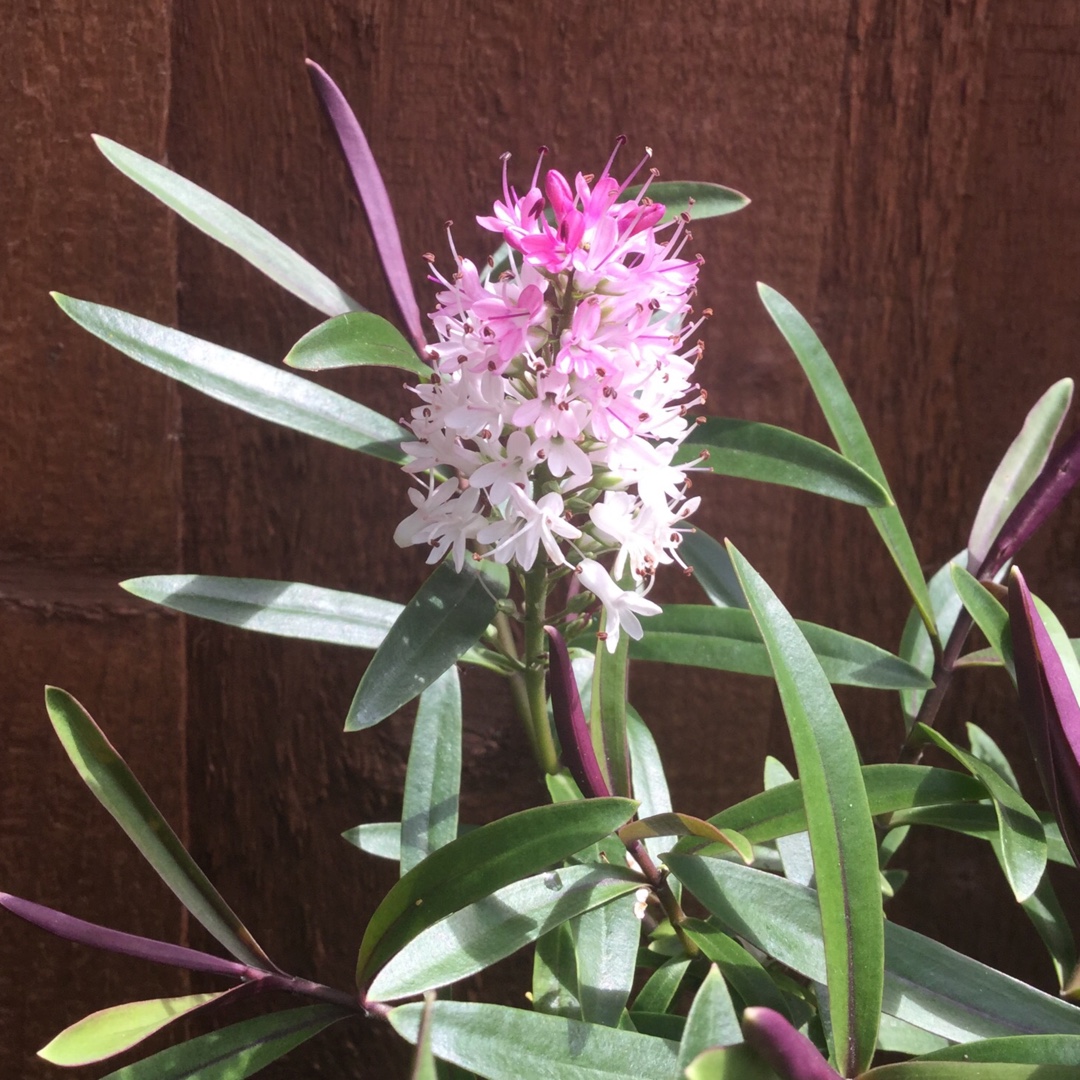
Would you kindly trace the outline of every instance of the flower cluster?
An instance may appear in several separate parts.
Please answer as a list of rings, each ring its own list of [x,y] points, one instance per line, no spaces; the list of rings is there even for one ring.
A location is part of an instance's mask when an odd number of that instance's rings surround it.
[[[658,565],[678,561],[679,525],[700,502],[686,496],[689,463],[674,464],[675,453],[692,426],[685,413],[705,397],[692,377],[703,346],[690,340],[701,321],[687,322],[701,259],[682,255],[689,237],[686,213],[664,223],[665,207],[645,196],[656,170],[633,198],[626,189],[641,165],[621,185],[610,174],[614,153],[598,178],[578,174],[573,186],[558,171],[548,171],[540,190],[540,162],[524,197],[509,187],[503,164],[503,197],[479,223],[505,240],[503,260],[490,259],[482,271],[454,250],[455,272],[447,279],[432,267],[432,280],[441,286],[432,320],[439,339],[427,352],[434,373],[414,389],[421,402],[405,423],[416,437],[402,447],[412,458],[406,469],[427,476],[424,487],[409,492],[415,509],[395,530],[398,545],[429,543],[431,563],[450,552],[459,571],[468,552],[530,570],[542,546],[551,565],[574,567],[582,586],[596,595],[607,611],[608,644],[614,649],[620,628],[640,638],[638,615],[660,611],[645,597]],[[597,559],[615,551],[610,573]]]

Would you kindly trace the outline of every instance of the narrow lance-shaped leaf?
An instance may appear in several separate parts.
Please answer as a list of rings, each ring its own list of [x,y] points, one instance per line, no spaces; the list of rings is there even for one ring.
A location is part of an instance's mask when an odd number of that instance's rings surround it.
[[[629,633],[621,633],[614,652],[608,650],[604,628],[596,641],[592,686],[590,725],[595,746],[602,751],[605,771],[612,791],[615,795],[626,796],[630,795],[630,764],[626,733],[628,651],[631,640]],[[602,629],[609,625],[606,610],[602,617]]]
[[[1048,460],[1039,474],[1018,502],[999,532],[976,575],[983,579],[995,578],[1039,528],[1080,479],[1080,430],[1076,430]]]
[[[247,968],[242,964],[189,948],[107,928],[5,893],[0,893],[0,906],[38,927],[67,940],[104,950],[189,970],[225,976],[236,979],[244,976]]]
[[[723,607],[746,607],[746,601],[725,547],[698,527],[685,533],[679,547],[679,554],[693,572],[694,576],[713,604]]]
[[[968,541],[969,562],[968,569],[973,572],[982,564],[1000,530],[1019,500],[1045,465],[1072,399],[1074,383],[1067,377],[1055,383],[1040,398],[1028,413],[1021,429],[998,465],[982,499]]]
[[[835,1057],[845,1075],[852,1076],[868,1068],[875,1049],[882,991],[884,943],[876,838],[854,741],[826,678],[798,627],[760,576],[729,543],[729,551],[773,664],[801,779],[817,885],[826,956],[826,978]]]
[[[345,729],[349,732],[373,726],[416,697],[473,646],[495,615],[497,598],[506,592],[500,583],[466,564],[458,573],[446,562],[439,566],[405,607],[390,629],[364,674],[349,709]]]
[[[713,1046],[730,1046],[741,1042],[739,1022],[725,981],[716,965],[712,963],[695,997],[688,1014],[686,1026],[680,1045],[677,1067],[684,1069],[703,1051]]]
[[[350,312],[333,318],[313,328],[294,345],[284,359],[286,365],[300,370],[317,371],[354,366],[382,366],[398,368],[427,379],[432,370],[418,358],[414,349],[392,324],[371,312]]]
[[[206,930],[237,958],[255,967],[277,970],[258,944],[192,859],[125,763],[89,715],[75,699],[61,689],[49,686],[46,690],[46,704],[50,718],[64,748],[83,780],[177,897]]]
[[[986,587],[961,566],[953,564],[951,568],[951,575],[957,594],[996,654],[1006,666],[1010,675],[1014,675],[1011,641],[1007,632],[1008,624],[1008,614],[1005,608]]]
[[[864,425],[831,359],[811,326],[787,300],[768,286],[759,283],[758,290],[765,307],[788,342],[804,370],[841,452],[878,482],[894,502],[892,493]],[[894,505],[882,508],[869,507],[869,513],[911,594],[930,635],[937,637],[932,609],[920,563],[899,510]]]
[[[751,200],[743,194],[733,189],[714,183],[695,181],[653,181],[648,188],[648,198],[665,205],[665,213],[660,223],[672,220],[680,214],[687,213],[694,222],[725,215],[742,209],[749,205]],[[641,184],[626,188],[616,201],[623,202],[635,198],[641,190]]]
[[[1014,567],[1010,574],[1009,589],[1010,624],[1019,696],[1037,766],[1050,803],[1075,862],[1080,851],[1080,706],[1065,669],[1020,571]]]
[[[364,132],[340,89],[318,64],[309,59],[306,63],[314,90],[334,130],[367,216],[385,274],[406,326],[418,349],[423,351],[426,347],[419,309],[406,264],[396,221],[386,188]]]
[[[38,1056],[55,1065],[69,1067],[97,1063],[124,1052],[172,1023],[220,1000],[227,995],[231,998],[255,988],[253,984],[243,984],[226,991],[125,1003],[92,1013],[62,1031],[38,1052]]]
[[[673,1080],[677,1045],[666,1040],[546,1014],[491,1004],[438,1001],[433,1004],[432,1047],[436,1056],[477,1072],[491,1080],[520,1080],[524,1077],[556,1077],[560,1080]],[[389,1021],[397,1032],[411,1042],[417,1039],[423,1006],[411,1003],[391,1010]]]
[[[101,153],[121,172],[205,234],[236,253],[275,282],[316,309],[331,317],[350,311],[363,311],[362,307],[324,274],[254,221],[217,197],[163,166],[109,139],[95,134],[94,140]]]
[[[1001,860],[1006,876],[1018,902],[1022,902],[1032,895],[1041,880],[1046,864],[1046,846],[1045,835],[1039,818],[1015,788],[1002,777],[996,769],[952,744],[936,731],[924,725],[918,725],[919,735],[953,757],[985,785],[993,803],[998,821]]]
[[[742,608],[671,604],[647,620],[643,639],[629,643],[630,659],[680,664],[758,675],[770,675],[772,671],[761,634],[750,612]],[[823,626],[799,620],[797,624],[830,682],[880,689],[922,689],[932,685],[928,677],[908,662],[871,643]]]
[[[709,822],[686,814],[670,812],[633,821],[619,830],[619,836],[625,843],[654,837],[673,836],[696,836],[711,842],[721,843],[731,848],[749,865],[753,862],[753,850],[748,840],[733,830],[720,830]]]
[[[535,873],[609,835],[632,815],[636,804],[626,799],[594,799],[539,807],[506,817],[479,828],[432,853],[397,882],[379,905],[365,930],[357,962],[357,980],[361,983],[418,934],[448,914],[488,896],[504,886]]]
[[[277,1012],[243,1021],[169,1048],[110,1074],[104,1080],[208,1080],[245,1080],[334,1023],[356,1014],[340,1007],[320,1004]]]
[[[85,329],[138,362],[242,411],[349,449],[355,450],[399,464],[407,460],[399,444],[408,434],[399,425],[368,408],[307,379],[285,372],[248,356],[125,312],[53,293],[53,297],[64,312]]]
[[[691,460],[703,451],[708,451],[707,467],[716,474],[783,485],[863,506],[886,507],[892,504],[891,498],[879,482],[858,466],[827,446],[791,431],[768,424],[729,418],[710,418],[694,426],[676,457],[677,462]]]
[[[599,907],[594,907],[577,918],[575,931],[579,994],[582,1020],[602,1024],[613,1028],[619,1025],[632,989],[642,924],[636,913],[634,895],[625,895]]]
[[[400,861],[403,874],[432,852],[457,838],[458,832],[458,811],[461,775],[462,708],[460,683],[456,666],[452,666],[420,695],[406,773],[402,812]]]
[[[431,1037],[432,1007],[436,998],[434,993],[430,992],[424,997],[424,1007],[421,1019],[416,1042],[416,1050],[409,1080],[438,1080],[437,1068],[431,1045]]]

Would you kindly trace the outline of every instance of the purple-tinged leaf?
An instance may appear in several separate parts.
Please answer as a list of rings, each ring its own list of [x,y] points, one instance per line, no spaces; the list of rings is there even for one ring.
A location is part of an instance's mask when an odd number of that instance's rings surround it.
[[[975,577],[982,579],[993,579],[1032,536],[1080,479],[1080,430],[1078,430],[1053,454],[1016,506],[1002,527]]]
[[[764,1006],[752,1006],[743,1011],[742,1028],[745,1040],[783,1080],[841,1080],[840,1075],[831,1067],[812,1042],[800,1032],[780,1013]]]
[[[418,305],[406,264],[400,238],[390,200],[376,162],[362,128],[340,89],[318,64],[308,58],[306,62],[315,93],[333,127],[366,213],[385,274],[406,326],[419,352],[423,355],[427,349]]]
[[[548,625],[545,630],[550,640],[549,690],[551,697],[555,727],[559,738],[564,763],[586,797],[605,797],[611,794],[597,760],[587,719],[584,714],[565,641],[559,631]]]
[[[101,949],[190,970],[236,978],[240,978],[251,973],[251,969],[242,964],[188,948],[111,929],[68,915],[45,906],[0,892],[0,905],[21,918],[62,938]]]
[[[1009,595],[1010,624],[1018,692],[1037,767],[1053,811],[1061,827],[1062,834],[1075,862],[1080,852],[1080,706],[1060,657],[1020,571],[1014,567],[1010,574]]]

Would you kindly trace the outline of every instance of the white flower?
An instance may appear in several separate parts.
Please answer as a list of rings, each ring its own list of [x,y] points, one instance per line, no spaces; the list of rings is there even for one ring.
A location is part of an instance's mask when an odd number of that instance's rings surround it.
[[[548,493],[534,503],[520,488],[511,488],[510,495],[511,515],[504,520],[481,530],[478,539],[483,543],[501,538],[489,555],[497,561],[505,563],[515,560],[525,570],[531,569],[535,561],[541,541],[549,558],[554,565],[563,565],[567,561],[554,537],[559,536],[569,539],[577,539],[582,535],[580,530],[564,519],[564,505],[562,497],[556,492]]]
[[[577,569],[582,585],[594,593],[604,606],[606,617],[606,645],[609,652],[615,652],[621,630],[625,630],[633,640],[638,640],[644,635],[638,616],[658,615],[662,610],[659,605],[632,591],[623,590],[611,577],[601,564],[591,559],[583,559]]]

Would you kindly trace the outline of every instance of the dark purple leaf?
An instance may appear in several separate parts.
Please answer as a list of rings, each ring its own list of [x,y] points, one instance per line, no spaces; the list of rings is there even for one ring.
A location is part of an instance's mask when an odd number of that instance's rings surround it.
[[[39,904],[0,892],[0,905],[25,920],[60,937],[93,947],[187,969],[238,978],[253,974],[252,970],[244,965],[195,950],[111,929],[70,916]]]
[[[339,88],[318,64],[308,58],[306,62],[315,92],[334,129],[367,216],[384,271],[407,328],[419,353],[423,356],[427,350],[419,309],[406,264],[393,210],[376,162],[360,124]]]
[[[841,1080],[840,1076],[828,1063],[810,1039],[801,1033],[780,1013],[763,1006],[745,1008],[742,1019],[742,1028],[745,1040],[772,1069],[784,1080]]]
[[[1062,662],[1019,570],[1014,567],[1010,574],[1009,597],[1010,625],[1018,692],[1036,763],[1049,801],[1074,860],[1080,865],[1080,709]]]
[[[559,631],[549,625],[544,628],[550,640],[549,686],[555,726],[560,742],[563,760],[585,797],[608,797],[610,793],[596,757],[588,724],[583,711],[565,641]]]
[[[1080,479],[1080,429],[1053,454],[1004,523],[975,576],[982,579],[993,579],[1038,529]]]

